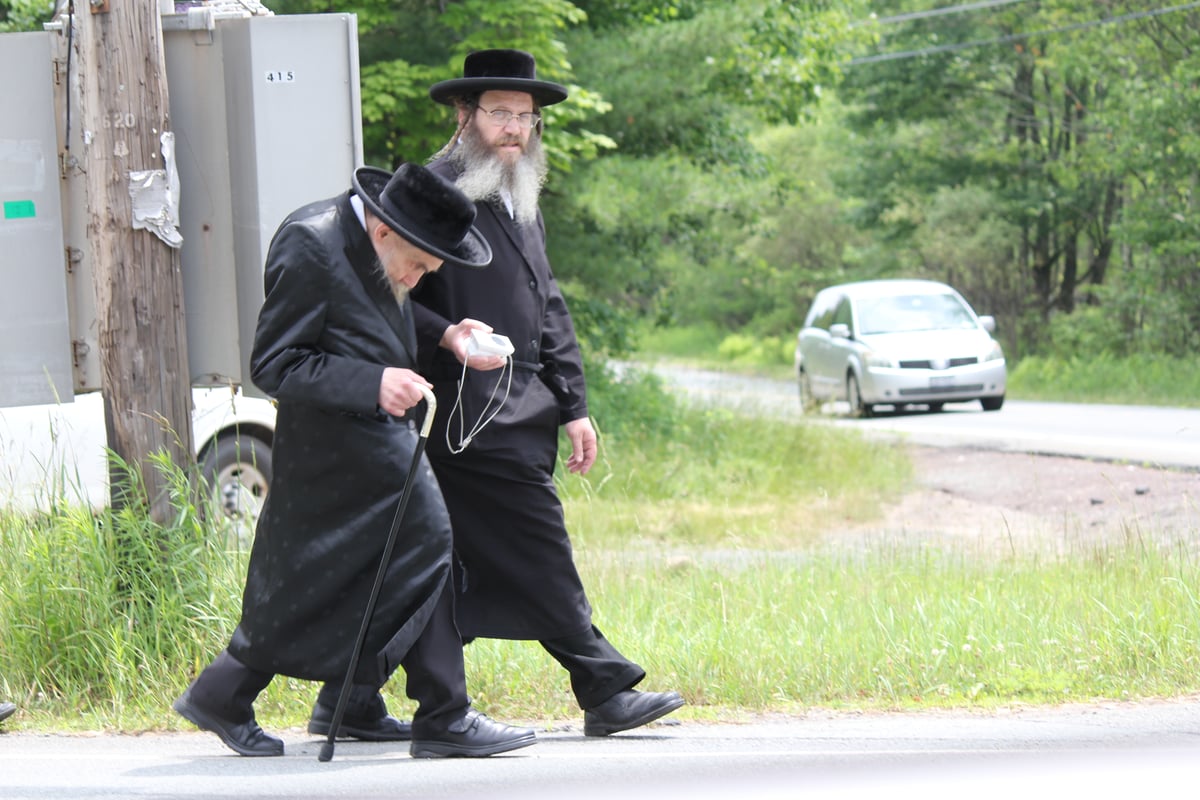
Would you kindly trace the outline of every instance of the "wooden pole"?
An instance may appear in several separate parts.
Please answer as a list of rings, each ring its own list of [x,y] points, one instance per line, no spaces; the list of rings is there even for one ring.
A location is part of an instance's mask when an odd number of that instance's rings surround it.
[[[166,451],[175,464],[186,467],[193,463],[190,384],[179,251],[150,229],[135,229],[130,177],[137,172],[174,169],[164,156],[163,132],[171,130],[160,12],[157,0],[76,0],[81,127],[88,215],[87,232],[93,267],[102,382],[109,448],[128,464],[137,468],[144,480],[145,496],[132,495],[120,469],[111,469],[113,506],[147,502],[153,519],[163,522],[171,515],[166,477],[149,462],[150,455]]]

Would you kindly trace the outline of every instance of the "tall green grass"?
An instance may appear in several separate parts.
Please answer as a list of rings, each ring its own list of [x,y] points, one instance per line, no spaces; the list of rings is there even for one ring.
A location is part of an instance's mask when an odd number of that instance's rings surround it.
[[[647,326],[638,331],[637,338],[640,351],[645,352],[666,355],[685,360],[691,358],[703,360],[710,359],[728,334],[723,330],[711,324]]]
[[[1121,545],[1083,558],[1047,560],[1031,555],[995,560],[934,551],[880,549],[859,557],[832,551],[674,559],[663,553],[623,557],[590,549],[580,554],[599,626],[615,644],[648,669],[647,688],[681,690],[691,703],[686,714],[701,718],[727,717],[746,712],[796,712],[815,707],[896,709],[1143,698],[1191,693],[1200,688],[1200,564],[1194,554]],[[467,648],[472,692],[505,715],[539,719],[577,716],[561,670],[533,643],[480,641]]]
[[[784,378],[793,375],[795,332],[773,335],[732,332],[706,324],[684,326],[648,327],[638,333],[639,353],[644,356],[661,357],[696,366],[738,372],[770,375]]]
[[[1009,396],[1026,399],[1070,402],[1095,402],[1186,407],[1200,407],[1200,356],[1185,359],[1162,355],[1145,355],[1122,357],[1099,354],[1085,358],[1025,357],[1013,368],[1009,377]]]
[[[810,544],[815,536],[837,524],[871,518],[884,501],[901,493],[911,476],[911,468],[902,448],[864,439],[858,433],[819,425],[795,425],[715,408],[676,408],[672,425],[662,429],[622,429],[613,434],[601,429],[600,458],[587,477],[559,480],[560,494],[566,505],[573,539],[610,547],[648,546],[665,543],[709,547],[747,546],[789,548]]]
[[[156,457],[157,467],[171,475],[173,518],[166,524],[153,523],[145,509],[134,506],[97,511],[63,502],[47,513],[0,512],[0,563],[6,565],[0,591],[0,689],[29,713],[43,713],[69,722],[77,713],[104,727],[160,715],[164,698],[179,688],[181,676],[216,653],[238,610],[236,586],[241,579],[245,554],[226,552],[217,510],[205,514],[193,502],[192,483],[164,457]],[[123,481],[137,483],[137,475],[129,469]]]

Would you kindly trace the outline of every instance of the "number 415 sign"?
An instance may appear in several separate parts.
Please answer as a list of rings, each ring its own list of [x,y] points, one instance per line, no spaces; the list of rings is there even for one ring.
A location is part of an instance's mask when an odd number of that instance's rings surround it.
[[[295,74],[294,70],[277,70],[266,72],[266,82],[271,83],[290,83],[295,81]]]

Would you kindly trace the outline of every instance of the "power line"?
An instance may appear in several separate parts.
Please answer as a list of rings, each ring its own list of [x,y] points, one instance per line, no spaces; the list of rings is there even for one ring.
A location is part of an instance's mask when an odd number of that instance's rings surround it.
[[[1122,23],[1200,7],[1200,1],[1175,6],[1132,13],[1119,16],[1061,26],[1027,33],[1017,33],[986,40],[978,40],[960,43],[941,45],[915,50],[880,54],[852,59],[844,65],[849,66],[910,58],[946,52],[953,52],[976,47],[1014,42],[1037,36],[1068,32],[1111,24]]]
[[[920,19],[1012,4],[1027,1],[1025,0],[981,0],[980,2],[976,2],[944,7],[923,11],[913,12],[870,20],[866,23],[856,23],[856,25],[867,24],[875,24],[879,25],[894,24]]]

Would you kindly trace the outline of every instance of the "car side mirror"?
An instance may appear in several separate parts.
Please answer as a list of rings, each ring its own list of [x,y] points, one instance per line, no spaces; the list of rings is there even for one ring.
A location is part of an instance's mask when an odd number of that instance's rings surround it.
[[[995,318],[990,315],[979,316],[979,321],[984,330],[990,333],[994,332],[996,328]]]
[[[841,323],[836,323],[831,326],[829,330],[831,336],[837,338],[850,339],[850,330],[847,324]]]

